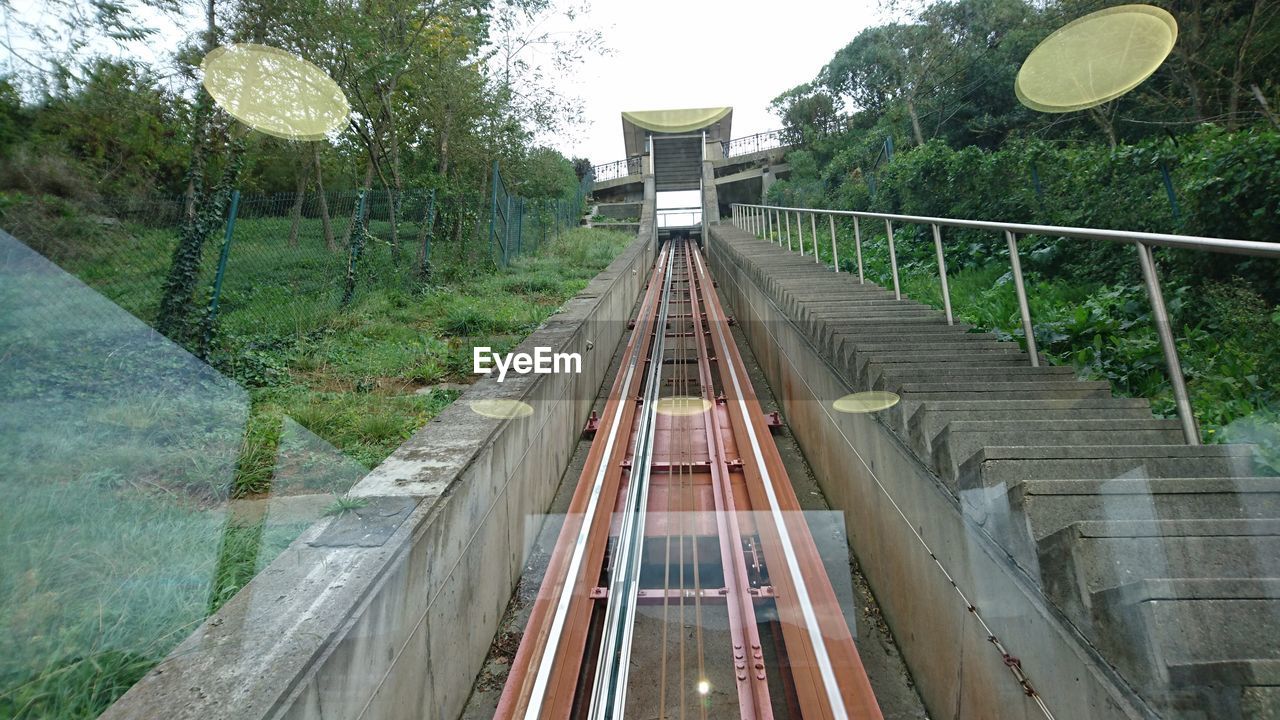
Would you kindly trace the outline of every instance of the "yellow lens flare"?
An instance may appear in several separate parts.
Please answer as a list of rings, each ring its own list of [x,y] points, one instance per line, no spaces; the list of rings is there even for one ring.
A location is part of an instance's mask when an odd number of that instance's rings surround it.
[[[702,397],[685,396],[659,398],[655,409],[658,414],[670,416],[692,416],[701,414],[712,408],[712,402]]]
[[[878,412],[892,407],[898,403],[900,399],[898,395],[890,392],[880,391],[868,391],[846,395],[833,402],[832,406],[834,410],[844,413],[859,414]]]
[[[1166,10],[1148,5],[1132,4],[1107,8],[1076,19],[1051,34],[1032,51],[1020,69],[1015,82],[1015,94],[1024,105],[1041,112],[1058,113],[1087,109],[1117,98],[1134,89],[1158,69],[1174,47],[1178,35],[1176,20]]]
[[[516,419],[530,416],[533,412],[532,405],[516,400],[490,398],[477,400],[470,402],[470,409],[477,414],[485,417],[497,419]]]
[[[710,681],[703,679],[697,682],[696,689],[699,695],[705,696],[709,694],[711,687]]]
[[[348,100],[337,84],[319,67],[284,50],[254,43],[240,43],[215,48],[202,59],[203,85],[220,107],[249,127],[272,136],[293,140],[318,140],[345,124],[350,112]]]

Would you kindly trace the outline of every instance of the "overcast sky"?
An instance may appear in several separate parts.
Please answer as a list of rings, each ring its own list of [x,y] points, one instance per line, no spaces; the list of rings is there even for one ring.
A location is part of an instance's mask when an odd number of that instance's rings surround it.
[[[567,155],[588,157],[595,165],[624,157],[620,113],[625,110],[733,106],[733,134],[736,138],[779,127],[779,120],[768,111],[769,102],[781,92],[812,79],[834,54],[877,17],[876,0],[852,0],[841,3],[819,0],[638,0],[594,0],[589,14],[577,21],[606,30],[606,43],[615,52],[609,57],[589,59],[578,78],[564,80],[564,89],[583,100],[587,125],[577,132],[556,138],[554,145]]]

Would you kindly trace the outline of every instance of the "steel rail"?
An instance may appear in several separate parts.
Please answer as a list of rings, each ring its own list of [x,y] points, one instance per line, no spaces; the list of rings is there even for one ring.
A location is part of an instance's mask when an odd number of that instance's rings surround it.
[[[802,618],[808,643],[803,649],[811,651],[818,669],[830,715],[809,712],[808,716],[829,716],[839,720],[853,716],[863,720],[881,718],[881,713],[813,542],[806,529],[793,536],[785,518],[781,497],[786,492],[793,513],[800,509],[789,486],[780,492],[774,484],[785,479],[785,471],[774,447],[767,455],[760,439],[763,428],[763,414],[754,398],[749,401],[744,386],[749,388],[749,382],[742,379],[745,369],[735,344],[727,334],[728,321],[714,294],[707,301],[707,321],[713,330],[713,345],[728,376],[725,389],[734,425],[744,431],[755,463],[743,465],[758,476],[766,503],[762,503],[772,521],[785,562],[781,570],[795,594],[779,595],[779,602],[795,600]],[[695,256],[699,276],[707,283],[711,278],[699,253]],[[837,677],[833,655],[838,656],[846,672]],[[818,604],[827,611],[824,624],[818,614]],[[802,546],[807,562],[802,563],[796,546]]]
[[[637,331],[628,343],[626,365],[616,379],[611,398],[612,411],[606,410],[604,425],[606,441],[588,462],[587,468],[595,467],[590,485],[580,484],[556,547],[568,540],[572,540],[572,552],[563,573],[558,573],[565,561],[553,558],[547,569],[547,578],[555,578],[551,587],[544,581],[531,616],[530,625],[550,614],[551,620],[545,632],[536,637],[524,636],[511,671],[525,680],[518,685],[508,684],[498,707],[497,717],[507,718],[520,717],[532,720],[539,718],[551,687],[552,673],[565,633],[571,602],[582,590],[580,577],[586,558],[590,537],[603,516],[607,528],[608,512],[599,513],[600,500],[606,495],[606,477],[621,474],[608,472],[619,467],[617,434],[627,423],[626,418],[635,412],[635,402],[628,400],[638,366],[647,357],[648,335]],[[666,260],[668,249],[663,249],[643,301],[640,317],[644,318],[659,299],[659,283],[655,282]],[[576,506],[581,508],[582,518],[575,531],[572,509]],[[537,669],[532,673],[524,672],[530,664]]]
[[[734,675],[738,693],[740,713],[744,720],[771,720],[773,716],[766,671],[747,667],[749,654],[761,647],[754,606],[749,591],[750,587],[744,554],[740,551],[743,534],[739,522],[737,504],[734,497],[724,439],[711,422],[704,422],[703,427],[712,457],[711,472],[716,519],[729,608],[728,614],[735,666]],[[702,387],[702,397],[716,408],[712,394],[714,386],[711,373],[711,354],[708,347],[702,300],[703,288],[692,257],[688,257],[691,292],[690,314],[693,320],[693,331],[698,353],[699,375]]]
[[[726,329],[729,322],[715,292],[703,258],[692,242],[676,239],[660,252],[598,429],[499,704],[497,717],[548,720],[621,718],[627,710],[632,686],[632,641],[639,636],[637,607],[648,602],[663,607],[659,716],[675,716],[667,705],[668,663],[667,607],[679,602],[679,698],[681,715],[692,696],[694,714],[705,719],[710,712],[708,669],[732,662],[736,683],[718,689],[717,710],[732,702],[744,720],[772,720],[774,710],[757,606],[778,610],[774,625],[778,672],[790,716],[809,719],[880,718],[879,710],[821,560],[756,402],[740,355]],[[729,624],[728,637],[704,647],[702,604],[722,606]],[[660,395],[711,400],[711,409],[690,415],[656,412]],[[641,587],[641,578],[649,576],[652,549],[663,564],[660,589]],[[718,538],[718,552],[699,554],[699,545]],[[678,558],[672,558],[674,530],[680,535]],[[693,613],[692,635],[684,629],[690,607]],[[715,647],[716,665],[706,665],[710,648]],[[703,587],[709,569],[717,585]],[[679,590],[669,580],[678,571]]]
[[[658,398],[670,302],[674,253],[668,251],[654,337],[649,348],[649,361],[626,495],[621,528],[614,548],[609,597],[604,623],[604,644],[599,657],[588,717],[597,720],[622,717],[624,713],[637,596],[653,450],[653,438],[657,416],[656,405]]]

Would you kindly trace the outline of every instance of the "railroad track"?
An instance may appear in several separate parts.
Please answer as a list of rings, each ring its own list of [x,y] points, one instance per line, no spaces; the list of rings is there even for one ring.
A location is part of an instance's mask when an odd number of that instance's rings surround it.
[[[880,712],[828,577],[749,381],[704,260],[694,243],[675,238],[660,250],[609,397],[500,702],[498,719],[624,718],[881,718]]]

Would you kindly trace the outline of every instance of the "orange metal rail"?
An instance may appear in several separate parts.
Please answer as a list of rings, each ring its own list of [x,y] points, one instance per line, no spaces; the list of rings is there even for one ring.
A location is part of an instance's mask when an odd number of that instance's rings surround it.
[[[545,719],[643,717],[724,717],[729,705],[743,718],[881,718],[880,712],[833,590],[755,396],[703,258],[694,244],[676,239],[661,250],[611,392],[498,707],[497,718]],[[640,637],[649,654],[636,650],[637,611],[662,638]],[[710,687],[712,677],[726,678],[734,687]]]

